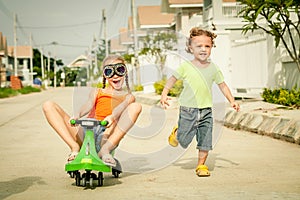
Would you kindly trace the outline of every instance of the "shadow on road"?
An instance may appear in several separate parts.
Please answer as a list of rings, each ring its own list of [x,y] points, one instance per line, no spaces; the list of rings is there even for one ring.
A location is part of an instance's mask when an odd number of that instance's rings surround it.
[[[209,167],[210,171],[213,171],[216,166],[219,167],[226,167],[234,165],[235,166],[240,164],[230,160],[222,158],[219,154],[214,153],[210,153],[207,160],[206,165]],[[197,157],[193,157],[191,158],[181,159],[173,165],[178,166],[179,166],[183,169],[195,169],[196,167],[198,158]],[[221,164],[216,164],[216,162],[220,163]]]
[[[0,184],[0,198],[1,200],[6,198],[12,195],[24,192],[30,187],[35,184],[43,185],[47,184],[45,182],[40,179],[42,179],[41,177],[33,176],[29,176],[27,177],[23,177],[15,179],[8,181],[1,181]]]

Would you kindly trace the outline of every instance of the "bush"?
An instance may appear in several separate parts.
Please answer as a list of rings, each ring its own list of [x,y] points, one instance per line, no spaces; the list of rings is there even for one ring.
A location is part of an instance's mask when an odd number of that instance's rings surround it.
[[[166,83],[166,80],[164,79],[159,81],[158,81],[154,83],[155,93],[161,95],[161,94]]]
[[[92,84],[92,87],[101,88],[103,87],[103,83],[101,82],[97,82],[99,83],[94,84],[96,83]],[[107,87],[107,84],[106,85]]]
[[[10,88],[0,88],[0,98],[5,98],[15,96],[19,94],[17,90],[14,90]]]
[[[300,108],[300,89],[298,90],[295,88],[291,89],[293,90],[281,89],[275,89],[273,90],[265,88],[262,94],[262,98],[267,102],[291,107]]]
[[[22,94],[28,94],[34,92],[40,92],[41,90],[42,89],[30,86],[25,86],[27,87],[24,87],[18,90],[17,91]]]
[[[134,85],[133,87],[134,91],[143,91],[144,89],[142,85]]]
[[[170,96],[177,97],[180,95],[183,89],[183,81],[181,80],[177,80],[173,87],[170,89],[169,94]]]
[[[9,97],[16,96],[19,94],[26,94],[34,92],[40,92],[41,90],[42,89],[30,86],[25,86],[27,87],[24,87],[18,90],[15,90],[11,88],[0,88],[0,98],[5,98]]]
[[[180,94],[183,88],[183,81],[181,80],[177,80],[173,87],[170,90],[168,94],[170,96],[174,97],[178,97]],[[162,80],[155,82],[154,85],[155,90],[156,94],[162,95],[161,94],[162,92],[166,83],[166,79],[162,79]]]

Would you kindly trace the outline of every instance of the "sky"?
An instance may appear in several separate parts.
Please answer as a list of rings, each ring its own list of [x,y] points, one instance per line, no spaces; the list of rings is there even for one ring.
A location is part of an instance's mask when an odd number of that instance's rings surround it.
[[[36,48],[43,52],[44,55],[54,57],[54,56],[63,61],[66,66],[68,64],[79,56],[87,53],[93,44],[94,38],[97,40],[104,38],[103,29],[102,11],[105,10],[107,21],[107,38],[109,39],[117,36],[120,28],[127,27],[128,17],[131,16],[131,0],[88,0],[84,1],[80,0],[0,0],[0,31],[7,39],[8,46],[14,46],[14,16],[17,15],[17,24],[16,28],[17,38],[17,45],[28,45],[32,44],[34,49]],[[160,5],[161,0],[135,0],[136,7],[142,5]]]

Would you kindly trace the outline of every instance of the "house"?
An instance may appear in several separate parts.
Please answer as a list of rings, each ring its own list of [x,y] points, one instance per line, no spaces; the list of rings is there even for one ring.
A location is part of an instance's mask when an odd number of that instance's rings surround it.
[[[237,15],[241,8],[241,6],[234,0],[216,0],[212,1],[196,0],[191,1],[187,0],[162,0],[162,10],[165,12],[170,12],[175,14],[176,22],[176,31],[187,37],[191,28],[196,26],[205,28],[214,32],[218,35],[215,41],[216,47],[212,52],[212,59],[221,69],[225,77],[225,80],[233,92],[235,96],[253,96],[257,97],[262,88],[266,86],[266,82],[264,76],[266,73],[266,67],[262,67],[263,64],[257,59],[252,59],[251,62],[240,63],[244,62],[241,58],[246,49],[237,48],[234,41],[246,37],[241,34],[241,28],[243,25],[242,19]],[[265,55],[261,51],[266,48],[260,47],[260,51],[253,51],[251,47],[247,52],[251,52],[252,51],[258,54],[253,56]],[[250,78],[253,72],[259,72],[264,75],[254,78]],[[180,54],[184,57],[184,49],[180,49]],[[181,42],[181,48],[185,47],[184,42]],[[245,92],[249,94],[238,94],[241,92]],[[247,63],[254,66],[245,66]],[[235,51],[235,55],[231,53]],[[234,56],[237,54],[241,56]],[[241,66],[247,67],[245,69]]]
[[[236,97],[259,97],[264,87],[272,88],[281,87],[290,88],[296,84],[300,85],[300,80],[298,71],[296,66],[291,66],[290,60],[286,60],[286,56],[283,56],[284,48],[275,48],[274,39],[269,35],[261,31],[256,31],[242,35],[242,28],[244,24],[243,19],[237,15],[241,11],[242,7],[236,0],[216,0],[212,1],[196,0],[162,0],[162,12],[174,13],[176,20],[176,31],[187,36],[190,29],[194,26],[199,26],[215,32],[218,36],[215,41],[216,45],[212,52],[212,58],[215,63],[219,65],[225,76],[227,82]],[[291,79],[293,82],[289,83]]]
[[[139,6],[137,9],[137,16],[138,16],[137,20],[137,24],[139,28],[139,29],[143,30],[152,31],[164,30],[169,29],[174,29],[175,25],[174,16],[174,14],[170,13],[162,13],[161,10],[160,6]]]
[[[88,84],[87,81],[88,80],[89,80],[91,72],[92,71],[94,70],[92,63],[93,57],[92,59],[91,55],[80,55],[66,66],[72,70],[78,70],[79,68],[79,73],[76,78],[77,79],[77,83],[75,83],[79,86]],[[65,73],[63,76],[63,80],[65,77]]]
[[[165,13],[161,12],[161,6],[139,6],[137,9],[137,24],[138,30],[145,32],[145,36],[148,35],[150,36],[158,32],[175,32],[175,19],[173,13]],[[161,73],[160,69],[155,60],[155,57],[152,58],[148,56],[139,56],[138,60],[139,64],[135,74],[137,78],[136,84],[140,84],[144,87],[144,92],[147,93],[154,92],[155,90],[153,86],[154,83],[161,78]],[[144,41],[143,42],[143,37],[139,37],[139,44],[138,49],[142,49]]]
[[[119,34],[116,36],[112,38],[110,38],[110,52],[113,53],[120,53],[118,54],[124,53],[130,51],[129,49],[132,48],[133,43],[133,37],[131,37],[131,33],[132,34],[128,29],[123,27],[119,29]]]
[[[8,67],[11,71],[11,75],[13,75],[21,80],[23,85],[28,85],[32,84],[34,72],[29,72],[33,70],[32,62],[33,52],[32,46],[17,46],[15,52],[14,46],[8,46]],[[15,68],[15,57],[17,62],[16,64],[17,68],[16,70]],[[14,87],[11,82],[11,85],[14,89]]]
[[[32,70],[32,61],[33,51],[32,46],[17,46],[15,50],[13,46],[7,46],[7,41],[5,36],[0,31],[0,86],[2,87],[10,85],[12,88],[18,89],[23,85],[27,85],[32,83],[32,77],[35,73],[30,73],[30,70]],[[17,68],[15,70],[15,59],[16,63]],[[15,81],[12,81],[11,78],[14,78]],[[15,86],[12,82],[16,83]],[[11,81],[11,83],[8,82]]]
[[[148,34],[159,31],[166,30],[174,30],[175,26],[174,18],[174,14],[170,14],[162,13],[160,6],[139,6],[137,9],[137,30],[138,44],[139,50],[142,45],[141,40]],[[119,35],[112,38],[110,38],[110,52],[114,53],[118,53],[133,52],[134,38],[133,31],[134,33],[133,26],[133,21],[132,17],[129,17],[128,22],[128,28],[123,27],[119,31]]]
[[[225,77],[225,80],[233,92],[234,96],[239,97],[258,98],[265,87],[272,88],[281,87],[290,88],[296,84],[300,85],[300,79],[296,66],[291,66],[293,62],[281,53],[285,51],[283,47],[275,48],[274,39],[269,35],[261,31],[248,32],[246,35],[242,34],[242,28],[245,24],[242,18],[237,15],[243,7],[235,0],[161,0],[161,6],[139,6],[137,9],[137,31],[144,31],[146,35],[157,31],[174,30],[178,36],[179,40],[176,54],[169,56],[166,64],[170,73],[182,58],[189,59],[185,51],[185,42],[191,28],[196,26],[205,28],[214,32],[218,35],[215,42],[216,46],[212,52],[212,59],[221,69]],[[138,46],[141,50],[143,43],[143,36],[138,36]],[[143,85],[143,76],[156,73],[140,71],[141,77],[141,81]],[[132,29],[132,20],[129,24],[129,33]],[[146,63],[140,60],[141,66]],[[293,83],[289,83],[292,79]]]
[[[87,56],[83,55],[81,55],[79,56],[72,61],[72,62],[67,65],[67,67],[72,68],[79,68],[83,67],[87,68],[90,64],[90,62]]]
[[[7,47],[7,41],[6,37],[2,35],[2,32],[0,32],[0,87],[5,86],[6,86],[7,78],[7,58],[7,52],[8,54]]]

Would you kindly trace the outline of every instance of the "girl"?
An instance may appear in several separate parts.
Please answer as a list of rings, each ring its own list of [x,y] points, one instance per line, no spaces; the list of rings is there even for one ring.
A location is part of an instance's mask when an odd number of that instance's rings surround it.
[[[108,121],[108,125],[105,128],[100,126],[95,129],[95,135],[96,147],[99,156],[105,164],[112,166],[116,166],[116,162],[111,155],[111,151],[116,148],[123,137],[134,124],[136,121],[141,111],[141,105],[135,102],[135,98],[131,93],[129,88],[127,71],[125,61],[122,57],[115,55],[110,55],[103,60],[103,88],[94,88],[91,92],[87,101],[81,108],[78,113],[75,113],[73,117],[70,117],[59,105],[52,101],[48,101],[43,104],[43,109],[45,116],[49,123],[69,147],[71,152],[68,158],[68,162],[74,160],[78,153],[82,144],[84,136],[84,130],[80,127],[70,125],[70,119],[78,119],[88,114],[88,118],[94,118],[98,120],[104,120]],[[124,82],[125,79],[128,92],[123,91],[122,87]],[[106,87],[106,81],[108,81],[108,87]]]
[[[209,150],[212,150],[212,128],[213,124],[212,113],[212,92],[211,88],[214,81],[217,84],[224,95],[230,103],[233,108],[237,111],[239,110],[239,104],[234,99],[227,85],[224,81],[222,73],[218,67],[213,63],[209,59],[216,35],[214,33],[195,27],[190,30],[190,35],[187,42],[187,52],[193,54],[194,58],[193,60],[182,63],[173,75],[168,79],[161,96],[161,103],[164,108],[169,105],[167,95],[170,90],[178,79],[182,79],[184,82],[184,88],[179,98],[180,110],[178,126],[173,129],[172,133],[169,137],[169,144],[172,146],[177,146],[178,142],[183,148],[187,148],[192,141],[194,136],[196,135],[198,154],[198,163],[196,169],[196,174],[199,176],[209,176],[210,174],[208,168],[205,164]]]

